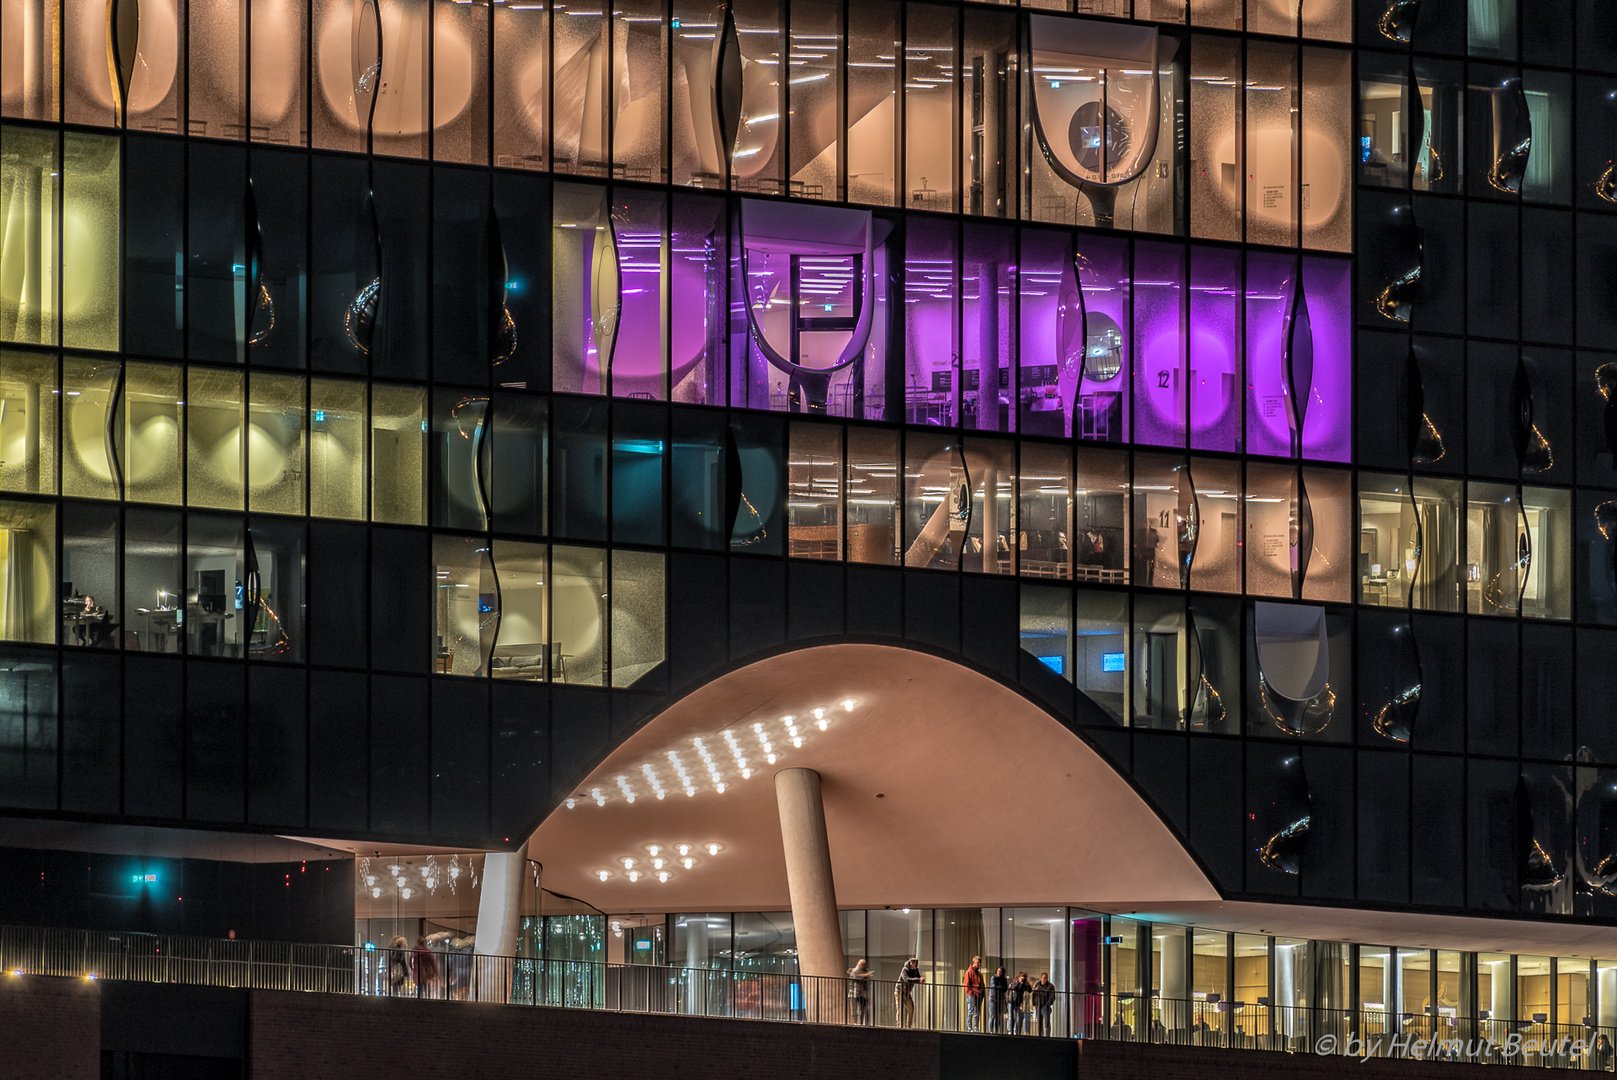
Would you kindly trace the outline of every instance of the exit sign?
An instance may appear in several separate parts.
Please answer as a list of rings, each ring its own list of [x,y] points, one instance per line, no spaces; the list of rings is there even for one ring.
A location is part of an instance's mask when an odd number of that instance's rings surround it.
[[[135,883],[157,883],[158,877],[156,873],[134,874],[131,880]]]

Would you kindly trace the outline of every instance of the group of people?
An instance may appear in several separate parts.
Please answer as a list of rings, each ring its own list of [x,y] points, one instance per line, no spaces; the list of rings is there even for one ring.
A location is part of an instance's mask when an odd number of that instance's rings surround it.
[[[1057,992],[1046,971],[1041,973],[1037,982],[1032,982],[1024,970],[1011,979],[1003,966],[996,967],[993,976],[983,977],[980,957],[974,956],[965,974],[966,1014],[966,1031],[998,1033],[1003,1029],[1007,1034],[1027,1034],[1031,1018],[1036,1024],[1035,1035],[1046,1036],[1052,1035],[1052,1018]]]
[[[1024,970],[1011,979],[1003,966],[996,968],[993,975],[985,978],[979,956],[973,956],[964,978],[967,1032],[1026,1034],[1035,1023],[1037,1036],[1050,1036],[1053,1030],[1052,1020],[1057,992],[1046,971],[1034,983]],[[915,1017],[915,988],[925,981],[917,957],[906,961],[894,983],[895,1019],[900,1028],[913,1028]],[[874,974],[864,958],[847,972],[854,1024],[865,1025],[871,1023],[871,985]]]

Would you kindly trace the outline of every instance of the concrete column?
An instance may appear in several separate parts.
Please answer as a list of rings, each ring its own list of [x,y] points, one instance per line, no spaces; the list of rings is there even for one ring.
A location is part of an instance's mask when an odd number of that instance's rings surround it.
[[[486,852],[484,859],[474,951],[476,959],[474,975],[475,995],[479,1000],[506,1001],[510,995],[514,964],[508,959],[515,956],[521,913],[521,898],[528,870],[525,841],[515,852]]]
[[[1182,928],[1167,930],[1162,942],[1161,955],[1161,984],[1158,988],[1162,1002],[1161,1010],[1164,1027],[1170,1032],[1181,1031],[1190,1025],[1188,1000],[1190,996],[1186,966],[1186,935]]]
[[[821,792],[821,775],[808,768],[792,768],[777,772],[775,781],[788,883],[797,946],[799,971],[803,976],[844,977],[844,957]],[[811,1001],[823,996],[828,1002],[838,998],[827,989],[820,994],[805,991],[805,998]]]

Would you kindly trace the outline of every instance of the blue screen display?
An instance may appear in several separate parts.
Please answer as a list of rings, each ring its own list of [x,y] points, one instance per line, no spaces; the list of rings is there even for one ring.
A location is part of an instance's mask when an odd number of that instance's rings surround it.
[[[1106,672],[1123,672],[1125,668],[1125,653],[1104,653],[1101,658],[1101,671]]]
[[[1057,655],[1055,656],[1038,656],[1038,660],[1057,674],[1064,674],[1064,657]]]

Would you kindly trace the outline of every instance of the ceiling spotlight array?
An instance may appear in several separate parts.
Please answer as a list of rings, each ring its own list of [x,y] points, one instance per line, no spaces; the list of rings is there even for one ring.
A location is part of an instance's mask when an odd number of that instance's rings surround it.
[[[733,783],[736,773],[743,780],[751,779],[755,772],[752,762],[759,758],[769,765],[776,765],[787,752],[801,749],[813,732],[828,732],[838,708],[845,713],[852,713],[859,702],[850,696],[830,705],[812,707],[806,715],[787,714],[774,721],[751,721],[749,740],[746,728],[727,728],[716,734],[693,736],[679,747],[662,750],[658,760],[640,763],[636,770],[613,777],[615,796],[604,786],[594,786],[563,800],[566,809],[573,809],[586,800],[603,807],[615,797],[630,805],[647,789],[660,802],[675,785],[691,798],[704,789],[723,795]],[[680,754],[688,748],[700,761],[701,772],[693,772]],[[637,771],[645,782],[639,793],[631,782],[631,773]],[[723,759],[727,750],[729,765]]]
[[[650,870],[643,870],[639,859],[634,856],[621,856],[615,860],[623,869],[619,871],[603,867],[595,869],[592,873],[600,882],[605,883],[620,875],[632,884],[649,875],[660,883],[667,883],[676,876],[675,866],[688,871],[695,869],[702,861],[697,854],[704,849],[709,856],[716,856],[724,849],[722,844],[715,842],[700,844],[683,842],[672,845],[653,843],[644,846],[650,857],[647,861]]]

